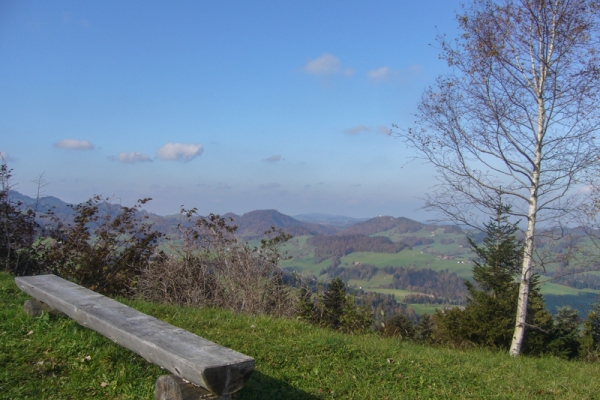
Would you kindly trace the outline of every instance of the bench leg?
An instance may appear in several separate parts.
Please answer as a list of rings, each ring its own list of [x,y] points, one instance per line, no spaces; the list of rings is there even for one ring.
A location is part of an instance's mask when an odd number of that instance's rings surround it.
[[[231,400],[231,395],[218,396],[203,388],[192,384],[185,381],[180,377],[173,375],[164,375],[159,377],[156,382],[154,396],[155,400]]]
[[[25,301],[23,308],[24,312],[28,315],[32,317],[37,317],[41,315],[43,311],[50,313],[55,313],[59,312],[52,307],[36,299],[32,299]]]

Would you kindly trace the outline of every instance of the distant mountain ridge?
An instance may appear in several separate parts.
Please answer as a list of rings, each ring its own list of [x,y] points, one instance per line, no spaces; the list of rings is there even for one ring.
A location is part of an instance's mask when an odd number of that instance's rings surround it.
[[[238,227],[237,234],[246,239],[252,239],[262,237],[265,232],[273,226],[295,236],[306,235],[331,235],[336,233],[338,229],[332,226],[300,221],[294,218],[274,210],[256,210],[244,214],[240,216],[233,213],[224,214],[223,217],[232,218]],[[42,214],[51,210],[56,215],[66,219],[73,215],[73,211],[69,204],[53,196],[40,197],[39,200],[15,191],[9,191],[9,199],[13,202],[21,202],[23,206],[31,209],[37,207],[37,213]],[[147,216],[157,229],[164,233],[176,233],[176,227],[180,220],[177,215],[161,216],[142,210],[141,214]],[[103,208],[111,214],[116,215],[122,207],[118,204],[107,204]],[[348,217],[338,217],[347,220],[352,220]]]
[[[59,212],[66,212],[70,209],[67,203],[54,196],[43,196],[36,200],[35,198],[25,195],[13,190],[9,190],[8,195],[9,200],[13,202],[20,202],[28,208],[32,209],[37,206],[37,212],[43,213],[50,210],[56,210]]]
[[[230,213],[223,215],[234,220],[234,224],[238,226],[237,232],[241,237],[250,238],[255,238],[262,237],[265,231],[269,230],[273,226],[278,229],[282,229],[286,232],[295,236],[306,235],[332,235],[338,231],[335,227],[311,223],[303,222],[272,209],[270,210],[257,210],[246,213],[241,216]]]
[[[238,227],[237,234],[241,237],[248,240],[262,238],[265,232],[271,228],[282,229],[286,232],[295,236],[310,235],[363,235],[368,236],[380,232],[394,229],[399,233],[406,233],[415,232],[428,225],[403,217],[396,218],[389,216],[382,216],[369,219],[363,219],[319,213],[303,214],[293,217],[272,209],[251,211],[241,215],[230,213],[225,214],[221,217],[232,218],[234,224]],[[73,211],[69,204],[53,196],[40,197],[39,200],[15,191],[9,191],[9,199],[14,202],[20,201],[25,207],[32,208],[37,207],[37,212],[41,214],[51,210],[57,215],[66,219],[73,215]],[[142,210],[140,214],[148,217],[157,229],[163,233],[177,234],[177,225],[180,221],[177,215],[161,216]],[[106,204],[101,206],[103,211],[116,215],[122,207],[118,204]]]

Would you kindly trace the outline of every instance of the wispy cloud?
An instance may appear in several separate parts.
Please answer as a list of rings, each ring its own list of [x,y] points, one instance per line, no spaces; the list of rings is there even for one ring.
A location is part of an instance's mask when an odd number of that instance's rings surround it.
[[[368,132],[370,129],[364,125],[359,125],[345,130],[344,132],[352,135],[356,135],[362,132]]]
[[[382,125],[377,128],[377,132],[384,135],[391,135],[391,128],[383,125]]]
[[[282,159],[281,155],[273,155],[269,157],[263,160],[263,161],[267,162],[271,162],[272,163],[280,161]]]
[[[422,65],[418,64],[412,64],[408,69],[404,71],[405,73],[405,75],[414,76],[412,77],[416,76],[421,75],[423,71],[423,69]]]
[[[407,68],[400,70],[393,69],[389,66],[385,66],[368,71],[367,74],[369,81],[373,83],[378,84],[393,82],[399,83],[401,84],[414,79],[422,75],[422,66],[418,64],[414,64]]]
[[[347,76],[351,76],[355,71],[349,68],[342,69],[341,63],[338,57],[328,53],[326,53],[321,56],[313,60],[307,62],[302,69],[304,72],[315,75],[328,75],[341,74]]]
[[[265,190],[273,190],[281,187],[281,185],[277,183],[267,183],[269,184],[260,185],[259,188]]]
[[[148,155],[140,152],[121,152],[114,156],[110,156],[109,159],[123,163],[151,162],[152,161]]]
[[[89,140],[64,139],[59,141],[54,144],[54,147],[58,148],[78,150],[91,150],[95,147]]]
[[[398,74],[387,66],[385,66],[380,68],[371,70],[367,73],[369,80],[375,83],[380,83],[387,82],[391,80]]]
[[[201,155],[203,151],[203,147],[201,143],[195,144],[168,143],[159,148],[156,154],[157,158],[167,161],[179,160],[180,161],[190,161],[197,157]]]
[[[0,164],[5,162],[10,161],[12,160],[8,153],[4,151],[0,151]]]

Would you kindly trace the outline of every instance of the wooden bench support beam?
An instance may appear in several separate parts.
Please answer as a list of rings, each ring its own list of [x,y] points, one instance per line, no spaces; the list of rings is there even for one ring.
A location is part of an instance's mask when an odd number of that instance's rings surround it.
[[[23,306],[24,312],[28,315],[32,317],[36,317],[40,316],[44,312],[54,314],[60,314],[60,312],[52,307],[36,299],[31,299],[25,301]]]
[[[163,375],[157,379],[154,392],[155,400],[231,400],[231,395],[215,395],[203,388],[192,384],[177,376],[173,375]]]
[[[166,369],[172,373],[208,390],[216,395],[229,395],[241,389],[247,381],[254,369],[254,359],[248,356],[209,341],[187,331],[154,318],[107,297],[53,275],[41,275],[15,278],[15,282],[20,289],[45,304],[67,315],[82,325],[98,332],[122,346],[135,352],[149,361]]]

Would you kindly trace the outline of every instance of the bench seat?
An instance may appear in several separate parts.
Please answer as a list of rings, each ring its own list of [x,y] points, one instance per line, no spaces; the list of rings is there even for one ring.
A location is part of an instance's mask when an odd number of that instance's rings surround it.
[[[119,302],[53,275],[40,275],[15,278],[15,282],[20,289],[40,301],[65,314],[83,326],[93,329],[122,346],[135,352],[147,360],[194,384],[202,387],[217,395],[228,395],[241,389],[248,380],[254,369],[254,359],[245,355],[207,340],[187,331],[164,322],[140,312]]]

